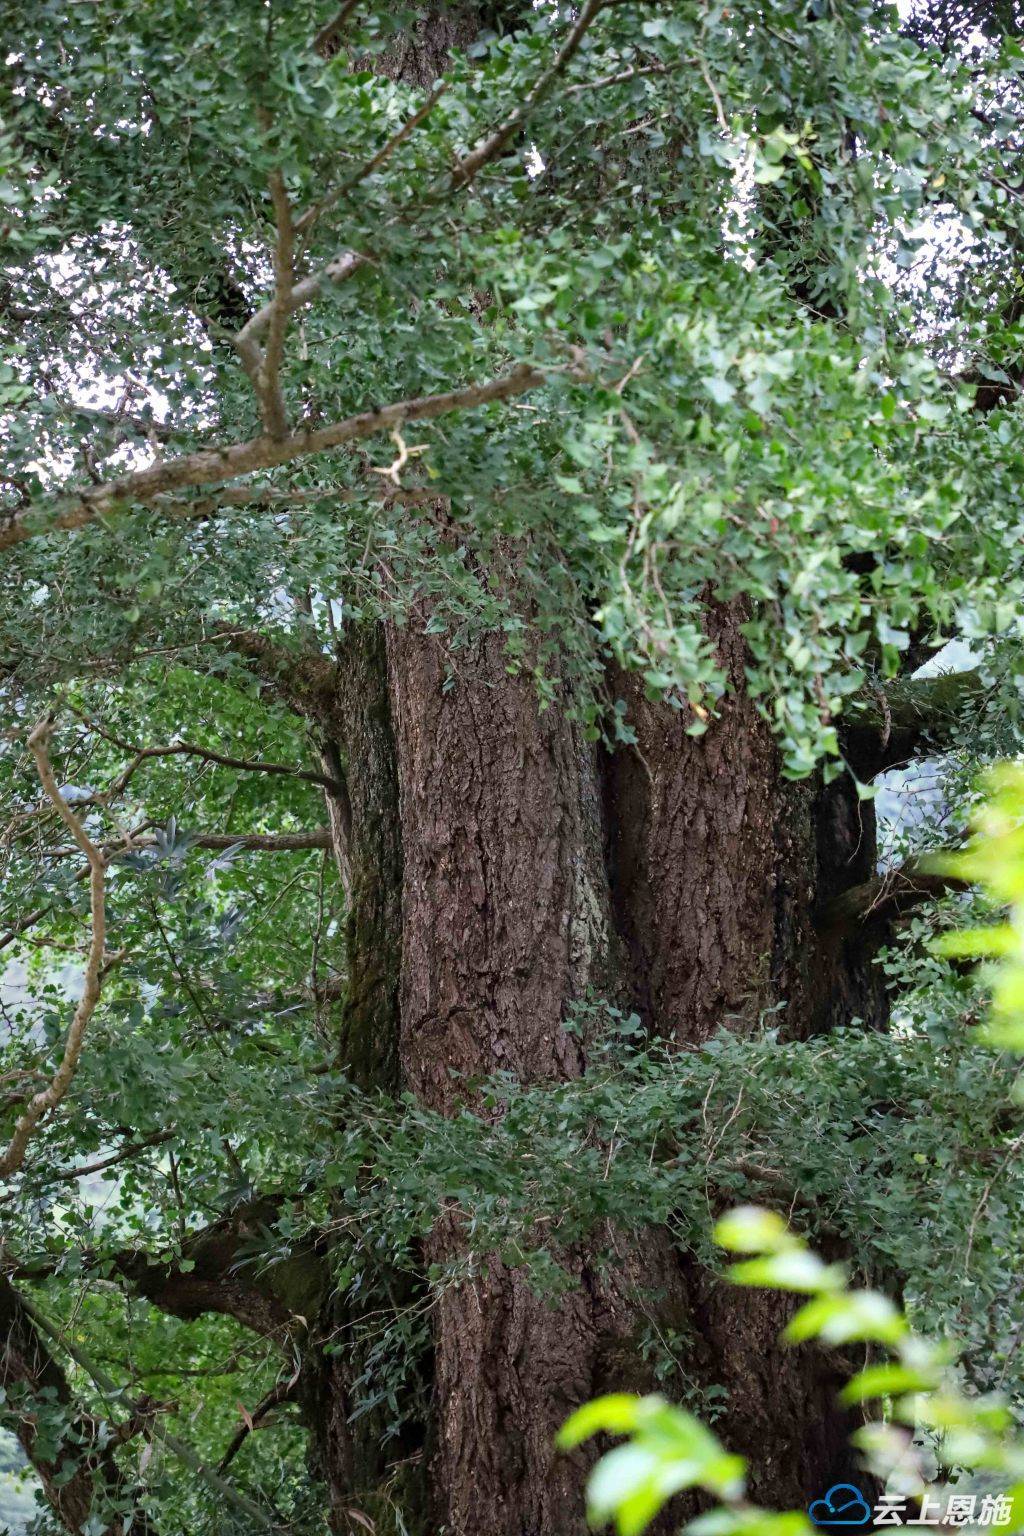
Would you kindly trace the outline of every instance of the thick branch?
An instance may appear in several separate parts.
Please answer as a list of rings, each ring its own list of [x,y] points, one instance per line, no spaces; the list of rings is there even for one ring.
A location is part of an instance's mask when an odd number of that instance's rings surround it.
[[[844,751],[853,769],[864,780],[897,765],[946,750],[963,731],[964,723],[982,708],[990,690],[977,671],[971,670],[896,683],[884,689],[865,690],[841,728]]]
[[[337,663],[321,652],[310,648],[300,649],[286,645],[259,630],[240,630],[225,626],[224,639],[236,653],[247,660],[256,674],[285,705],[303,717],[322,720],[330,716],[337,705],[339,674]]]
[[[186,1268],[178,1260],[158,1261],[143,1252],[115,1255],[112,1265],[133,1291],[164,1311],[189,1321],[209,1311],[230,1316],[257,1333],[284,1340],[298,1324],[300,1328],[315,1311],[326,1280],[326,1267],[312,1242],[296,1250],[289,1258],[269,1263],[254,1249],[257,1238],[277,1217],[278,1205],[268,1198],[245,1206],[187,1239],[180,1252]]]
[[[219,447],[208,447],[186,455],[158,462],[146,469],[82,489],[75,497],[55,500],[49,507],[26,509],[14,513],[0,530],[0,551],[43,533],[81,528],[122,504],[151,504],[168,491],[219,484],[253,472],[282,465],[387,431],[407,420],[432,419],[457,411],[521,395],[541,385],[545,376],[530,364],[521,364],[500,378],[437,395],[416,397],[362,413],[319,429],[294,432],[278,440],[263,436]]]
[[[875,920],[886,919],[902,914],[924,901],[966,888],[966,883],[952,876],[934,872],[928,859],[911,858],[900,867],[849,889],[830,901],[822,910],[817,925],[824,930],[842,930]]]
[[[44,790],[88,861],[90,878],[92,936],[86,965],[82,997],[78,1003],[66,1039],[62,1060],[48,1086],[34,1095],[17,1121],[8,1148],[0,1159],[0,1177],[8,1178],[21,1167],[30,1137],[40,1120],[58,1106],[65,1096],[75,1075],[83,1047],[85,1034],[100,995],[104,965],[106,923],[105,918],[105,885],[106,863],[61,794],[50,764],[47,747],[52,728],[47,719],[35,727],[27,740]]]
[[[227,833],[218,834],[210,833],[195,836],[193,846],[217,850],[237,848],[244,851],[287,852],[330,849],[331,845],[330,829],[325,826],[295,833],[261,834]],[[149,846],[146,842],[138,842],[134,846],[141,847]]]

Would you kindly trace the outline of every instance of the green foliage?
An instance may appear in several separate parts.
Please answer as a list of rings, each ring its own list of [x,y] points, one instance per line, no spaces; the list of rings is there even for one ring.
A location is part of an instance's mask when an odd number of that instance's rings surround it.
[[[259,432],[257,401],[229,338],[272,294],[274,174],[300,216],[299,279],[351,248],[369,257],[348,283],[325,282],[291,321],[280,379],[291,425],[312,428],[373,406],[494,377],[522,359],[542,367],[546,383],[528,396],[422,423],[400,487],[420,499],[382,498],[394,446],[378,438],[246,477],[232,506],[201,490],[142,506],[122,497],[79,533],[49,532],[5,554],[0,573],[4,934],[41,907],[47,919],[2,949],[0,1081],[12,1097],[54,1067],[66,1025],[88,899],[22,750],[36,716],[56,707],[60,781],[94,793],[81,814],[106,843],[140,827],[155,846],[115,861],[108,880],[112,942],[127,953],[108,976],[82,1071],[3,1206],[4,1238],[61,1326],[80,1330],[115,1381],[115,1399],[72,1362],[75,1391],[99,1414],[121,1414],[124,1395],[152,1390],[210,1465],[281,1371],[270,1351],[224,1319],[173,1320],[129,1295],[112,1261],[138,1248],[177,1261],[196,1230],[262,1192],[276,1204],[252,1245],[266,1267],[311,1232],[331,1241],[336,1294],[368,1315],[353,1408],[396,1438],[421,1402],[411,1388],[438,1294],[496,1251],[554,1294],[569,1281],[550,1252],[584,1234],[658,1224],[711,1264],[706,1214],[757,1187],[797,1199],[812,1236],[838,1233],[882,1280],[899,1268],[913,1324],[960,1333],[971,1381],[1024,1401],[1010,1313],[1024,1214],[1012,1119],[1014,1064],[965,1038],[980,1006],[974,979],[942,968],[925,940],[964,917],[962,900],[912,922],[884,959],[898,1001],[898,1034],[788,1042],[786,1017],[675,1060],[597,998],[582,1018],[594,1065],[581,1082],[528,1090],[503,1079],[480,1086],[493,1116],[442,1118],[356,1091],[336,1068],[337,1021],[317,984],[344,981],[344,900],[326,857],[204,850],[200,836],[295,832],[323,820],[316,786],[179,757],[150,758],[113,794],[136,749],[190,739],[232,756],[317,770],[317,746],[229,642],[243,628],[273,639],[286,657],[332,652],[339,624],[423,622],[445,637],[455,684],[461,648],[483,629],[503,634],[510,668],[532,672],[545,702],[570,700],[593,734],[629,736],[607,682],[609,659],[634,669],[701,734],[726,684],[706,631],[709,598],[743,605],[751,688],[777,733],[789,775],[841,772],[839,730],[855,695],[954,633],[971,642],[990,694],[946,777],[944,820],[963,821],[975,760],[1018,750],[1023,439],[1016,395],[1021,204],[1006,176],[1006,146],[1021,116],[1021,42],[985,23],[984,46],[947,53],[884,4],[618,4],[602,9],[562,78],[468,188],[453,184],[451,167],[528,98],[576,19],[569,5],[499,9],[480,30],[454,22],[449,57],[408,46],[411,11],[356,6],[336,52],[313,46],[329,4],[0,1],[5,44],[0,93],[0,514],[49,523],[55,498],[136,467]],[[300,1532],[318,1527],[293,1412],[248,1439],[231,1475]],[[135,1441],[118,1455],[148,1493],[159,1529],[226,1529],[234,1516]],[[418,1249],[442,1202],[460,1214],[468,1242],[461,1269],[419,1274]],[[645,1433],[684,1463],[715,1458],[686,1415],[652,1408]],[[755,1257],[747,1278],[823,1283],[813,1258],[796,1248]],[[796,1536],[797,1527],[742,1507],[707,1531]],[[685,1339],[651,1360],[668,1393],[686,1395]],[[374,159],[421,107],[439,67],[448,89],[385,160]],[[993,411],[970,410],[979,378],[1004,393]]]
[[[745,1205],[731,1210],[715,1224],[715,1240],[728,1251],[754,1256],[730,1264],[726,1276],[737,1285],[768,1287],[809,1296],[784,1327],[782,1340],[794,1345],[816,1340],[833,1347],[856,1343],[879,1346],[890,1358],[857,1371],[841,1392],[845,1404],[880,1403],[885,1418],[865,1425],[852,1436],[882,1478],[899,1466],[905,1479],[912,1441],[900,1426],[937,1433],[932,1447],[941,1467],[984,1470],[997,1476],[1009,1502],[1011,1529],[1024,1529],[1024,1441],[1003,1395],[966,1392],[950,1369],[951,1348],[913,1332],[903,1311],[883,1292],[850,1287],[843,1266],[824,1263],[775,1211]],[[588,1513],[594,1524],[614,1523],[619,1536],[639,1536],[676,1492],[696,1486],[715,1496],[721,1506],[684,1527],[696,1536],[709,1532],[811,1531],[803,1513],[768,1515],[743,1503],[743,1459],[728,1456],[707,1428],[658,1397],[638,1398],[623,1394],[596,1399],[578,1410],[563,1426],[558,1445],[568,1450],[600,1430],[624,1436],[628,1441],[600,1458],[588,1482]],[[935,946],[944,954],[971,958],[996,956],[988,1043],[1022,1053],[1021,1018],[1024,1007],[1024,770],[1014,763],[993,773],[969,849],[941,863],[953,874],[980,882],[996,902],[1009,908],[1005,923],[942,935]]]
[[[18,667],[42,686],[65,669],[67,639],[113,661],[144,645],[185,646],[206,614],[267,622],[264,593],[313,587],[356,614],[401,613],[425,596],[456,649],[467,627],[503,627],[513,665],[574,675],[580,710],[611,730],[599,664],[611,652],[679,705],[698,734],[725,683],[701,627],[701,592],[749,603],[750,684],[778,731],[793,775],[838,752],[835,722],[868,673],[893,674],[912,635],[1014,633],[1020,594],[1016,490],[1023,460],[1018,412],[967,410],[972,390],[948,368],[949,336],[996,383],[1016,349],[1008,252],[1019,234],[1019,202],[1005,192],[999,128],[1018,102],[1022,52],[1013,37],[993,39],[979,57],[937,59],[894,26],[889,6],[774,6],[770,27],[756,5],[603,10],[561,85],[532,112],[527,137],[462,192],[448,184],[448,167],[530,91],[568,23],[558,8],[527,11],[501,36],[484,31],[447,63],[447,92],[378,170],[361,171],[424,100],[420,86],[367,67],[393,54],[405,14],[357,11],[335,58],[315,51],[316,6],[271,7],[258,23],[244,4],[151,11],[132,0],[105,0],[65,15],[47,3],[11,20],[5,99],[14,206],[7,278],[20,296],[9,339],[13,394],[4,418],[11,511],[79,478],[80,468],[141,461],[154,410],[165,422],[163,454],[254,430],[252,391],[224,339],[265,295],[273,233],[266,177],[280,170],[293,209],[310,213],[299,256],[315,272],[341,248],[371,251],[373,261],[302,311],[281,382],[292,415],[319,423],[377,403],[485,377],[523,356],[551,370],[545,389],[522,404],[465,413],[417,430],[427,447],[406,474],[451,499],[451,526],[372,497],[377,448],[304,462],[263,478],[284,497],[280,509],[178,524],[124,507],[72,542],[35,544],[4,564],[6,636],[16,656],[27,625],[44,639]],[[98,420],[94,400],[130,402],[131,420]],[[26,210],[34,197],[48,220],[38,229]],[[505,580],[512,541],[518,596]]]
[[[992,1044],[1020,1053],[1024,1050],[1024,768],[1006,763],[990,775],[988,796],[976,818],[976,835],[963,853],[932,861],[940,869],[981,885],[998,907],[1009,909],[1007,920],[986,928],[973,928],[945,934],[935,942],[940,954],[970,959],[994,957],[998,962],[993,973],[990,1022],[984,1036]]]

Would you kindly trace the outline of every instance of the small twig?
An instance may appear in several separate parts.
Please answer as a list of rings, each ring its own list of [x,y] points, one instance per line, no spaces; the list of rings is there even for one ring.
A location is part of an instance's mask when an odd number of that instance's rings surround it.
[[[265,834],[245,833],[203,833],[191,838],[189,847],[213,850],[237,849],[241,851],[292,852],[331,848],[331,835],[328,827],[292,833]],[[128,854],[149,849],[157,845],[158,838],[149,836],[134,836],[127,840],[117,840],[101,845],[103,854],[110,860],[121,854]],[[68,857],[74,851],[70,846],[49,850],[45,856],[56,859]]]
[[[59,1171],[49,1175],[45,1179],[46,1183],[68,1182],[97,1173],[137,1157],[143,1153],[172,1139],[176,1132],[166,1129],[152,1134],[123,1148],[119,1152],[97,1159],[90,1163]]]
[[[396,427],[390,435],[398,450],[396,458],[387,466],[371,468],[371,473],[381,475],[391,480],[396,487],[400,487],[400,473],[411,457],[418,456],[427,450],[430,444],[423,444],[408,446],[405,442],[400,430]]]
[[[100,996],[104,964],[106,927],[105,894],[106,863],[62,795],[55,779],[48,753],[52,722],[44,717],[28,736],[28,743],[44,790],[89,864],[92,936],[85,970],[82,996],[76,1007],[66,1039],[61,1063],[48,1086],[34,1095],[17,1121],[7,1149],[0,1161],[0,1177],[8,1178],[21,1167],[30,1137],[41,1119],[56,1108],[66,1095],[74,1077],[83,1048],[86,1031]]]
[[[250,1415],[246,1413],[242,1424],[230,1442],[217,1468],[218,1474],[223,1474],[240,1450],[251,1433],[258,1428],[261,1422],[274,1408],[291,1400],[296,1394],[296,1385],[294,1379],[280,1382],[264,1397]]]
[[[638,373],[646,360],[646,354],[640,354],[634,361],[627,372],[614,386],[614,392],[621,397],[626,387]]]
[[[196,757],[204,761],[242,771],[260,772],[272,775],[286,775],[315,785],[335,794],[344,793],[344,786],[341,781],[313,771],[295,768],[285,764],[240,758],[218,752],[190,742],[178,741],[165,745],[141,748],[115,735],[83,712],[71,706],[72,710],[89,728],[124,751],[131,751],[134,755],[132,763],[119,775],[110,788],[95,797],[96,802],[106,804],[121,793],[138,768],[147,760],[178,756]]]
[[[642,67],[632,67],[618,73],[607,75],[596,80],[583,82],[568,88],[564,94],[571,96],[585,92],[624,83],[636,78],[667,73],[669,67],[661,62]]]
[[[703,55],[697,54],[697,60],[703,77],[713,99],[717,120],[724,135],[729,135],[729,125],[725,115],[721,97],[715,85]]]
[[[1005,1171],[1011,1159],[1024,1145],[1024,1132],[1010,1142],[998,1167],[984,1187],[969,1224],[964,1261],[964,1277],[969,1276],[969,1268],[978,1222],[987,1205],[995,1184]]]

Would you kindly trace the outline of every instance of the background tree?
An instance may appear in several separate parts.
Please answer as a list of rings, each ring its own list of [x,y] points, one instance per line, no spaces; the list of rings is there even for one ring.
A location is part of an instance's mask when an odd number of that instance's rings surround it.
[[[1017,395],[1019,46],[1005,18],[898,17],[885,5],[639,5],[376,12],[101,0],[87,8],[5,8],[2,519],[5,860],[3,1409],[59,1526],[74,1532],[183,1528],[568,1533],[583,1529],[583,1452],[557,1459],[552,1436],[572,1407],[601,1391],[670,1379],[751,1462],[751,1496],[770,1509],[798,1504],[847,1471],[849,1415],[835,1405],[850,1359],[776,1349],[784,1303],[720,1283],[709,1212],[745,1193],[807,1208],[820,1238],[906,1289],[908,1304],[970,1328],[976,1377],[1015,1371],[1013,1261],[1021,1204],[1005,1113],[1014,1069],[960,1044],[974,1005],[970,976],[935,977],[913,909],[950,883],[878,849],[873,787],[893,767],[928,759],[943,787],[907,851],[958,838],[974,760],[1018,746],[1021,432]],[[919,677],[952,637],[969,642],[971,670]]]

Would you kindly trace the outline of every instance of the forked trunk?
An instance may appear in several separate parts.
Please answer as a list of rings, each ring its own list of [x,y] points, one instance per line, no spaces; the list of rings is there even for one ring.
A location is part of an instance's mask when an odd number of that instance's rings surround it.
[[[396,785],[401,847],[378,859],[388,796],[354,792],[349,855],[363,870],[353,881],[352,940],[378,946],[379,970],[392,977],[400,955],[400,986],[371,987],[364,1048],[349,1008],[347,1047],[388,1081],[394,1058],[401,1084],[442,1114],[474,1099],[476,1081],[498,1071],[530,1084],[570,1079],[585,1070],[585,1040],[563,1028],[574,1004],[591,994],[636,1007],[649,1027],[690,1049],[721,1028],[748,1032],[770,1009],[792,1039],[855,1017],[879,1023],[885,1005],[864,957],[814,929],[815,907],[871,871],[874,827],[844,784],[824,790],[785,781],[771,732],[742,691],[743,648],[735,612],[719,607],[709,616],[710,631],[736,690],[702,737],[689,736],[685,714],[645,699],[634,679],[620,678],[638,744],[603,760],[574,720],[569,697],[543,711],[531,679],[510,676],[500,635],[485,637],[454,653],[420,621],[388,633],[386,674],[381,646],[365,643],[359,653],[378,722],[371,740],[351,709],[339,712],[370,750],[374,783]],[[596,1392],[647,1388],[639,1343],[649,1318],[694,1341],[686,1369],[697,1385],[721,1384],[728,1394],[721,1436],[751,1460],[753,1496],[771,1507],[799,1506],[851,1470],[848,1417],[835,1404],[845,1365],[815,1350],[784,1351],[775,1340],[790,1305],[776,1296],[728,1288],[657,1232],[638,1250],[603,1231],[592,1247],[557,1254],[576,1284],[555,1304],[532,1293],[525,1275],[494,1259],[470,1281],[444,1290],[434,1311],[432,1422],[424,1427],[425,1503],[421,1528],[461,1536],[569,1536],[585,1531],[582,1458],[556,1458],[552,1438],[565,1415]],[[453,1256],[461,1241],[453,1216],[440,1211],[426,1263]],[[352,1485],[333,1488],[335,1511],[352,1504]],[[367,957],[352,953],[352,977],[367,976]],[[619,1256],[610,1269],[597,1260],[611,1248]],[[401,897],[382,888],[401,875]],[[325,1457],[340,1470],[350,1457]]]

